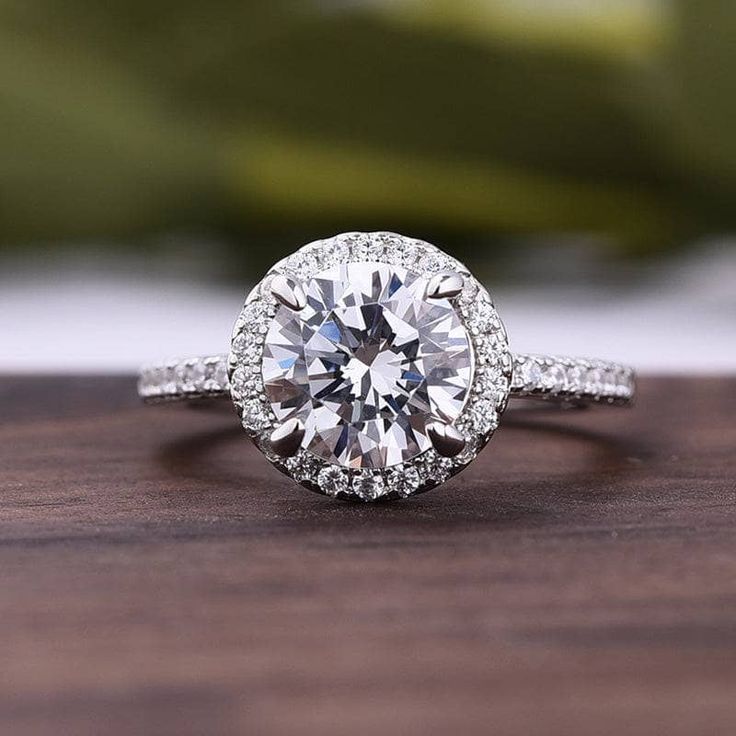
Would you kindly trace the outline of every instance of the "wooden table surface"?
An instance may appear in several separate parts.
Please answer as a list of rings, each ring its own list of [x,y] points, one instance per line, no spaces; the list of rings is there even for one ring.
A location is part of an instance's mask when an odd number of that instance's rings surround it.
[[[68,734],[188,734],[521,734],[733,735],[736,723],[736,379],[644,379],[637,408],[559,413],[510,413],[481,460],[445,487],[393,506],[336,502],[293,486],[252,449],[229,412],[138,406],[131,378],[39,378],[0,379],[0,734]]]

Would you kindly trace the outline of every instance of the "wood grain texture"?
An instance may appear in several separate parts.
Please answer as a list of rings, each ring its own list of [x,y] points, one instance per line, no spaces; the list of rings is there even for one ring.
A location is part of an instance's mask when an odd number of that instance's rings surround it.
[[[251,448],[230,413],[138,405],[130,378],[49,378],[0,379],[0,734],[321,734],[586,734],[734,734],[736,719],[736,379],[643,379],[635,409],[509,415],[481,460],[447,486],[407,502],[376,506],[339,503],[292,486]]]

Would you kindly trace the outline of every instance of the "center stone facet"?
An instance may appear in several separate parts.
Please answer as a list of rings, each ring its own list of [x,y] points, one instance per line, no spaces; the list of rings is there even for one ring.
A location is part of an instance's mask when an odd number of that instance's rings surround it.
[[[463,410],[472,378],[473,360],[468,335],[450,301],[426,298],[427,280],[401,267],[363,262],[338,265],[321,272],[304,285],[308,305],[298,312],[281,305],[266,336],[263,364],[263,381],[274,412],[280,422],[297,416],[306,426],[303,447],[330,463],[353,468],[381,468],[401,463],[431,448],[425,425],[436,420],[452,423]]]

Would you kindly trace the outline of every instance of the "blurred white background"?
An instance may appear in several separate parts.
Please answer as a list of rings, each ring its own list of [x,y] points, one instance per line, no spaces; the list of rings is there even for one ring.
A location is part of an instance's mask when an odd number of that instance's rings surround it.
[[[99,373],[133,372],[143,363],[166,357],[226,352],[231,326],[248,289],[205,276],[193,279],[191,264],[163,278],[164,264],[88,254],[5,261],[0,283],[0,371],[8,373],[45,372]],[[736,251],[730,243],[711,243],[665,261],[629,266],[619,274],[607,271],[598,284],[599,265],[586,280],[578,271],[567,281],[567,262],[537,262],[525,255],[523,269],[507,271],[496,289],[492,273],[487,278],[497,305],[508,329],[513,350],[599,357],[629,362],[644,373],[736,373]],[[197,259],[206,264],[208,255],[200,253]],[[570,261],[578,264],[579,257],[572,253]]]

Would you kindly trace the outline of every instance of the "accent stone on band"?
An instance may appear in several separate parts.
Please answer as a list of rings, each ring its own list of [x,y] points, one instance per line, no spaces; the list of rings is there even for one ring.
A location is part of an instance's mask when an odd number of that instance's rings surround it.
[[[578,400],[617,404],[625,404],[633,400],[635,389],[634,373],[632,369],[618,364],[604,361],[570,357],[517,354],[514,358],[513,377],[511,387],[512,395],[522,397],[563,400]]]
[[[138,392],[140,397],[149,402],[177,400],[175,399],[224,396],[229,394],[229,384],[227,372],[227,354],[185,359],[172,358],[159,364],[147,366],[141,369],[138,382]]]

